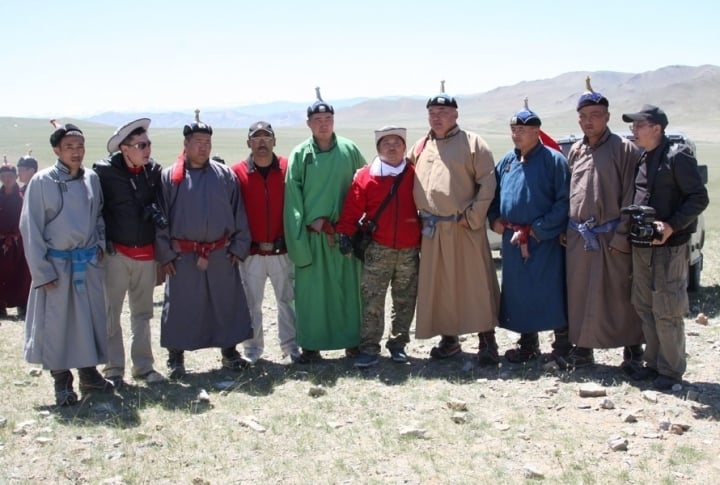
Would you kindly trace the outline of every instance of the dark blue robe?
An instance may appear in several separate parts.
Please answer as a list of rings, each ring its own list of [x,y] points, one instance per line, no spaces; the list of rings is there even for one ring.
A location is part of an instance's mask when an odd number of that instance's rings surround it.
[[[535,237],[528,236],[529,259],[523,259],[519,246],[510,243],[513,232],[510,228],[504,231],[502,245],[502,276],[500,314],[499,323],[501,327],[520,333],[559,329],[567,326],[567,320],[564,249],[559,242],[559,235],[564,232],[567,225],[569,208],[569,173],[567,161],[561,153],[539,144],[527,154],[526,160],[521,163],[519,150],[514,150],[505,155],[496,166],[497,185],[495,198],[488,212],[488,218],[491,223],[498,219],[519,225],[530,225]]]

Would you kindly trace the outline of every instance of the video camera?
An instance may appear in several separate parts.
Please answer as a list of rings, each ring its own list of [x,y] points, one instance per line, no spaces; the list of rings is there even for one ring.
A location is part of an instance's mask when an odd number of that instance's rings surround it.
[[[144,216],[145,220],[152,220],[156,226],[160,229],[164,229],[169,226],[169,222],[162,211],[156,203],[152,203],[144,206]]]
[[[629,240],[634,246],[643,247],[651,247],[653,241],[662,239],[662,232],[658,230],[654,223],[656,211],[653,207],[635,204],[621,208],[621,213],[630,215],[631,221],[629,235]]]

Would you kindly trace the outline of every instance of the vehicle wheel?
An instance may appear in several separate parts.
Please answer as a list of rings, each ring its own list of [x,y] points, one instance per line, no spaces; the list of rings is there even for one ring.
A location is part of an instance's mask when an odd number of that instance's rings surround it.
[[[689,265],[688,276],[688,281],[687,290],[692,292],[697,291],[700,287],[700,280],[702,268],[703,258],[702,254],[695,264]]]

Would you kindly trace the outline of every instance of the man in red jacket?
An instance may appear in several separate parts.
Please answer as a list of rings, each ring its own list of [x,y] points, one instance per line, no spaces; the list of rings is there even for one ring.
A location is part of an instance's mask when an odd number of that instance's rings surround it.
[[[243,342],[245,358],[254,364],[262,355],[264,350],[262,302],[266,280],[269,278],[274,290],[277,304],[279,341],[283,354],[295,361],[300,355],[296,342],[295,315],[293,305],[294,295],[292,281],[293,267],[288,257],[284,239],[283,218],[284,190],[287,158],[274,155],[275,136],[272,126],[263,120],[250,125],[247,143],[251,153],[247,159],[235,164],[232,168],[238,179],[247,214],[252,240],[250,255],[240,264],[254,332],[253,338]]]
[[[354,363],[355,367],[364,368],[377,364],[380,351],[380,342],[384,333],[384,316],[385,296],[390,283],[393,306],[391,332],[386,344],[394,362],[403,363],[408,360],[404,347],[409,341],[409,333],[416,301],[421,227],[413,197],[414,167],[405,160],[406,144],[406,129],[388,125],[374,132],[378,156],[368,165],[357,172],[345,199],[343,208],[336,229],[340,235],[340,249],[343,254],[350,255],[353,249],[349,238],[355,231],[358,221],[364,216],[365,221],[371,221],[372,231],[372,241],[366,250],[361,285],[363,305],[360,352]]]

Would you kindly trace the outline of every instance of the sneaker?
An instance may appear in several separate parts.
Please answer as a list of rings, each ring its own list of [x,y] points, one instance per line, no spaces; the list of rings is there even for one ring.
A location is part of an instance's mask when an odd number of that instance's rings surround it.
[[[229,370],[237,371],[246,368],[250,365],[250,362],[243,358],[239,352],[235,348],[230,351],[223,352],[222,361],[222,367]]]
[[[479,339],[479,347],[477,356],[478,364],[482,366],[496,366],[501,361],[498,352],[498,346],[495,337],[495,330],[490,331],[481,333],[478,335]]]
[[[68,406],[75,405],[78,401],[78,395],[74,392],[72,384],[73,384],[73,374],[68,370],[64,370],[66,371],[50,372],[54,379],[54,387],[56,403],[57,406]]]
[[[592,349],[580,347],[574,347],[572,351],[569,352],[567,356],[564,360],[568,367],[577,368],[587,367],[593,365],[594,365],[594,354]]]
[[[303,349],[301,353],[297,357],[293,362],[300,364],[308,364],[322,361],[322,357],[319,351]]]
[[[359,368],[367,368],[378,364],[379,360],[377,355],[363,352],[360,352],[355,358],[353,365]]]
[[[172,380],[178,380],[186,375],[186,370],[184,366],[184,352],[181,350],[169,350],[169,354],[168,359],[166,364],[168,369],[168,378]]]
[[[84,392],[94,391],[111,392],[115,389],[112,381],[105,379],[95,367],[78,368],[79,380],[80,380],[79,389]]]
[[[164,382],[167,380],[164,376],[155,370],[152,370],[142,375],[135,376],[135,380],[142,380],[149,384],[156,384]]]
[[[524,363],[537,359],[541,354],[539,346],[519,346],[515,348],[507,350],[504,355],[505,358],[508,362],[517,364]]]
[[[393,348],[388,349],[390,353],[392,361],[398,363],[405,363],[408,361],[408,357],[403,347],[397,347]]]
[[[671,390],[673,386],[677,384],[681,384],[681,380],[668,376],[660,374],[653,380],[652,384],[653,388],[659,390]]]
[[[438,360],[449,358],[461,352],[461,346],[457,337],[451,337],[443,336],[438,345],[433,347],[430,352],[430,357]]]

